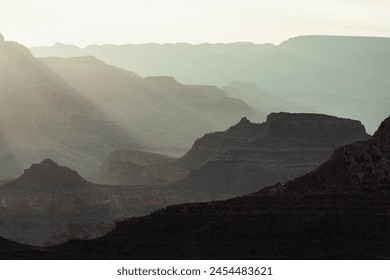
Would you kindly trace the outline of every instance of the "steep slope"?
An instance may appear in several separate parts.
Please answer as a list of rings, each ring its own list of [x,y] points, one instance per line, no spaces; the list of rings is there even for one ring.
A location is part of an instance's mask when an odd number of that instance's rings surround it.
[[[390,38],[333,36],[301,36],[286,41],[279,45],[243,43],[229,44],[202,44],[198,45],[182,44],[151,44],[114,46],[116,45],[90,46],[84,49],[77,48],[84,55],[93,55],[108,63],[134,71],[144,76],[157,75],[175,76],[178,81],[189,84],[211,84],[223,87],[232,81],[253,81],[267,93],[280,98],[299,102],[309,107],[310,112],[316,111],[361,120],[370,132],[374,132],[381,120],[387,116],[389,101],[388,93],[390,86],[386,73],[390,71]],[[63,52],[66,46],[58,46],[31,49],[38,56],[58,55],[68,55]]]
[[[198,169],[194,169],[186,178],[171,185],[189,201],[204,201],[227,198],[250,193],[264,187],[280,182],[284,182],[312,171],[329,158],[335,148],[350,143],[368,138],[363,125],[357,121],[316,114],[271,113],[267,118],[267,122],[263,124],[265,128],[262,136],[256,138],[252,141],[231,147],[208,161]],[[254,125],[248,121],[242,120],[237,127]]]
[[[52,249],[55,253],[69,258],[126,259],[322,259],[372,259],[389,258],[390,254],[389,229],[390,221],[387,214],[389,210],[390,162],[390,117],[383,122],[378,131],[371,139],[337,149],[330,160],[313,172],[285,184],[279,184],[250,195],[225,201],[172,206],[143,218],[131,219],[118,224],[114,230],[105,237],[91,241],[70,242]]]

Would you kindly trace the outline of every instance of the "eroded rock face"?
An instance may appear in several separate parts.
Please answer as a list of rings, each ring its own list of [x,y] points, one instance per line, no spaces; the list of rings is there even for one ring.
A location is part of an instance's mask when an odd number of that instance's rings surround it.
[[[390,208],[390,116],[371,139],[342,147],[336,150],[330,159],[313,172],[284,184],[278,184],[249,195],[224,201],[186,204],[169,207],[142,218],[130,219],[118,224],[116,228],[106,236],[97,240],[67,243],[56,248],[56,254],[70,258],[127,259],[388,259],[390,255],[390,222],[388,215]]]
[[[337,147],[358,141],[367,139],[369,136],[360,122],[352,120],[317,114],[302,114],[274,113],[269,115],[265,124],[266,128],[261,136],[248,143],[227,149],[222,153],[189,174],[185,179],[172,184],[187,199],[195,201],[204,201],[216,199],[224,199],[249,193],[278,182],[285,182],[315,169],[328,158]]]

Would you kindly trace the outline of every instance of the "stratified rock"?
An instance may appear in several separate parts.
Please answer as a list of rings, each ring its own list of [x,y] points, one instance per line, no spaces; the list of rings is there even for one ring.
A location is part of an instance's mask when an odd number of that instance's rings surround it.
[[[315,169],[328,159],[336,147],[366,139],[370,136],[365,131],[364,126],[358,121],[317,114],[306,114],[272,113],[267,117],[267,121],[263,126],[261,134],[244,144],[232,146],[219,155],[207,162],[198,169],[193,170],[187,177],[180,181],[172,184],[187,200],[198,201],[203,201],[228,198],[249,193],[278,182],[285,182]],[[247,122],[240,122],[236,127],[248,127]]]

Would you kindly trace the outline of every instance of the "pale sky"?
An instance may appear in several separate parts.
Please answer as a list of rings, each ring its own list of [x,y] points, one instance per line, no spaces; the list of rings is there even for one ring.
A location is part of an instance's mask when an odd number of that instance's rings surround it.
[[[199,43],[234,42],[279,43],[289,38],[301,35],[349,35],[390,37],[390,0],[33,0],[0,0],[0,31],[7,40],[17,41],[27,46],[50,45],[59,42],[81,46],[110,43],[115,44],[138,43],[174,43],[178,42]]]

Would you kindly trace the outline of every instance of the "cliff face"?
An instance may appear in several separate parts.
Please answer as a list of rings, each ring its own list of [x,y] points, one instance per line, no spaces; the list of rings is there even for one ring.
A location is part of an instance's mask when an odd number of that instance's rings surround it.
[[[292,179],[313,170],[329,158],[335,148],[347,144],[368,138],[363,125],[357,121],[316,114],[302,114],[274,113],[269,115],[262,134],[251,141],[244,144],[234,146],[207,162],[198,169],[194,170],[184,179],[172,184],[186,199],[194,201],[203,201],[228,198],[249,193],[270,185]]]
[[[224,201],[186,204],[169,207],[142,218],[131,219],[117,224],[116,228],[105,237],[90,241],[70,242],[52,249],[59,255],[66,258],[129,259],[315,259],[388,259],[390,255],[390,244],[389,237],[390,221],[388,217],[390,197],[390,116],[371,139],[342,147],[336,150],[329,160],[313,172],[284,184],[278,184],[249,195]]]

